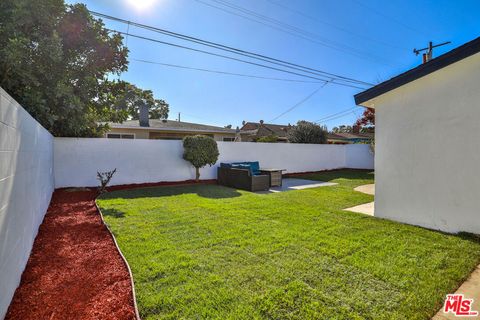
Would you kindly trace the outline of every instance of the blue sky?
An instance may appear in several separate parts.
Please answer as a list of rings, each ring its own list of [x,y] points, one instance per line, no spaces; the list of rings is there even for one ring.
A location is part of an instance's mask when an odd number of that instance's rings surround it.
[[[299,64],[372,83],[378,83],[419,64],[422,58],[411,53],[413,48],[425,47],[429,41],[437,42],[452,41],[452,44],[436,49],[434,57],[480,36],[480,1],[422,0],[418,1],[336,0],[97,0],[72,1],[67,2],[84,2],[90,10],[158,27]],[[128,40],[130,69],[120,77],[145,89],[151,89],[157,98],[165,99],[171,106],[170,119],[176,119],[179,111],[182,120],[222,126],[226,125],[241,126],[241,120],[269,122],[320,88],[321,83],[290,82],[248,78],[208,73],[139,62],[134,59],[260,76],[303,80],[296,76],[153,43],[131,37]],[[341,113],[354,107],[353,95],[362,90],[328,84],[299,106],[272,122],[282,124],[295,123],[299,120],[317,121],[333,114],[339,114],[322,123],[330,128],[342,124],[352,124],[362,111],[362,107]],[[290,34],[254,21],[213,8],[208,4],[226,9],[225,4],[232,4],[282,22],[309,33],[310,40]],[[200,46],[136,28],[130,26],[129,33],[200,48]],[[128,31],[126,25],[105,20],[106,26],[124,32]]]

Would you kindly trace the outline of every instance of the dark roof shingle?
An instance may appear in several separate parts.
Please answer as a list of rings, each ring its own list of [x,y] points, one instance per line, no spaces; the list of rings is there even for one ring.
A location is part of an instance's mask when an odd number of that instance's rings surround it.
[[[124,128],[128,127],[135,128],[145,128],[170,130],[174,130],[179,131],[181,130],[193,132],[198,131],[224,132],[227,133],[234,133],[237,131],[234,129],[221,127],[201,124],[168,120],[150,119],[149,121],[150,127],[141,127],[138,120],[128,120],[121,123],[109,123],[110,127],[115,128]]]
[[[261,128],[265,130],[265,129],[269,131],[278,137],[286,137],[288,130],[292,127],[288,125],[269,124],[265,123],[262,124],[253,122],[246,122],[242,127],[240,130],[243,132],[248,131],[258,130]]]

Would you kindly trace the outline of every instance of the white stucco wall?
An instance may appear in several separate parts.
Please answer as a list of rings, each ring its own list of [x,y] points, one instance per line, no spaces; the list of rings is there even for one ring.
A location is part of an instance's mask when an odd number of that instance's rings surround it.
[[[345,149],[345,168],[362,169],[372,169],[374,166],[374,155],[369,144],[348,144],[344,145]]]
[[[476,54],[383,95],[373,100],[376,113],[376,142],[375,165],[376,194],[375,201],[375,216],[381,217],[449,232],[463,231],[480,233],[480,54]]]
[[[54,185],[53,176],[53,137],[0,87],[0,319],[3,319],[15,291],[17,287],[31,251],[32,245],[49,204]]]
[[[194,170],[189,163],[182,159],[183,148],[182,141],[155,140],[80,139],[76,138],[55,138],[54,144],[55,172],[56,187],[85,186],[97,186],[96,171],[107,171],[117,167],[117,172],[112,180],[112,184],[124,184],[169,181],[182,181],[194,178]],[[218,162],[247,161],[259,161],[261,167],[286,169],[288,173],[326,170],[347,167],[373,169],[373,156],[369,151],[369,145],[316,145],[234,142],[217,142],[220,154]],[[208,167],[201,169],[201,179],[216,179],[216,167]]]

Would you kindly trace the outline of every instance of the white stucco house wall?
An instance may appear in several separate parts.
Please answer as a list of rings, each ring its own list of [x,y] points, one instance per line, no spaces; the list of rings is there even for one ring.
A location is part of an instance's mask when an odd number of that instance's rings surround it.
[[[354,96],[358,105],[375,109],[376,120],[375,181],[376,179],[375,216],[448,232],[459,232],[464,231],[480,234],[480,37],[443,55]]]

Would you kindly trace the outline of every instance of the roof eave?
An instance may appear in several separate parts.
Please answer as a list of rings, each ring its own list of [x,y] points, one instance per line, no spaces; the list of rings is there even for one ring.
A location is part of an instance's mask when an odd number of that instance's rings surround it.
[[[404,85],[414,81],[427,75],[480,52],[480,37],[479,37],[471,41],[444,54],[424,64],[422,64],[408,71],[379,84],[354,96],[355,104],[370,108],[376,108],[372,100],[377,97]]]

